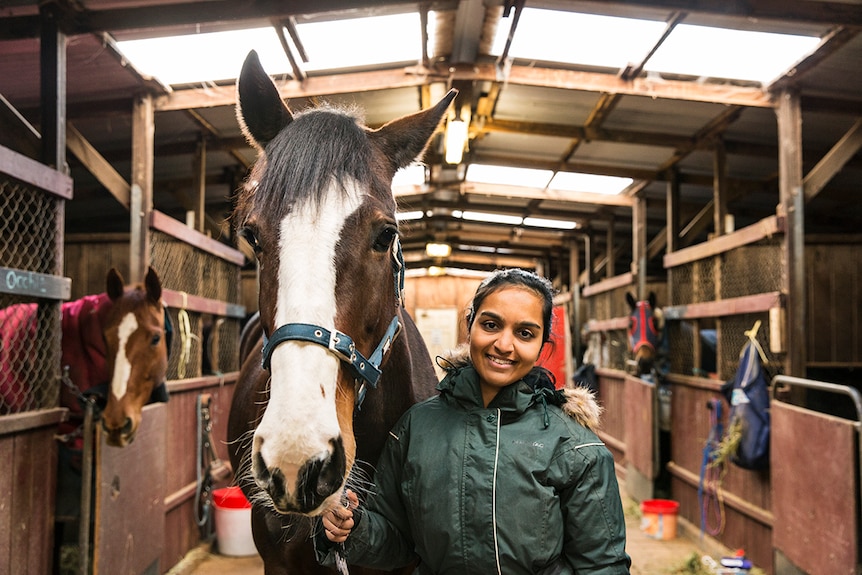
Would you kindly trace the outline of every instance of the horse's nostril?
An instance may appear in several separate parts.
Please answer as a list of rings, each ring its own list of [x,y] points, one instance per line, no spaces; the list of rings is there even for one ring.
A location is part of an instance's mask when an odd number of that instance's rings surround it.
[[[133,426],[133,422],[131,418],[127,417],[124,422],[124,425],[122,426],[121,433],[125,435],[131,434]]]

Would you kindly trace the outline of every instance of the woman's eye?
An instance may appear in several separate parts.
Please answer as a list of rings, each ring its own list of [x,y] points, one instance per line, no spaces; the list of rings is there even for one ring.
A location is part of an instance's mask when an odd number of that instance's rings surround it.
[[[523,339],[527,340],[531,339],[535,337],[535,335],[532,331],[528,330],[522,330],[520,333],[520,337]]]
[[[497,326],[496,322],[492,321],[486,321],[481,324],[485,329],[490,331],[495,329],[498,327]]]
[[[375,239],[373,246],[373,249],[378,252],[383,252],[388,251],[393,241],[397,235],[397,227],[390,225],[386,225],[380,232]]]

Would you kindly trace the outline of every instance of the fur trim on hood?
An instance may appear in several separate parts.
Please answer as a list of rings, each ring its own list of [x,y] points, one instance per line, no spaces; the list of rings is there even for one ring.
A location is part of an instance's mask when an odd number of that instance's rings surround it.
[[[579,386],[567,386],[563,389],[559,390],[555,393],[559,399],[559,405],[564,413],[576,420],[579,424],[595,432],[600,428],[600,420],[603,409],[597,402],[594,393],[587,388]],[[472,363],[469,354],[469,347],[466,343],[454,348],[443,355],[437,356],[436,363],[446,371],[460,368]]]

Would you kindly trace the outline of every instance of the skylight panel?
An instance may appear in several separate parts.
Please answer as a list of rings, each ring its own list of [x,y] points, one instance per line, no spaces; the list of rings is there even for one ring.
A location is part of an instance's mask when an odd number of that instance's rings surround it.
[[[421,24],[418,12],[400,14],[297,24],[297,32],[309,59],[303,66],[306,71],[354,67],[388,63],[417,62],[422,58],[421,31]]]
[[[640,63],[661,36],[666,26],[664,22],[532,8],[524,8],[520,16],[517,28],[508,53],[512,57],[533,60],[567,63],[622,69],[630,63]],[[509,25],[500,25],[491,53],[497,55],[502,53],[509,30]]]
[[[624,177],[611,176],[570,172],[557,172],[554,177],[548,185],[548,188],[561,191],[584,192],[612,195],[620,193],[633,183],[633,179]]]
[[[489,223],[494,223],[514,225],[520,225],[524,219],[518,216],[488,212],[464,211],[460,213],[460,218],[465,220]],[[459,215],[452,213],[457,217]]]
[[[425,167],[421,164],[414,163],[404,168],[398,170],[393,177],[392,186],[393,188],[401,186],[414,186],[423,185],[425,182]]]
[[[716,78],[733,79],[759,82],[765,84],[777,78],[794,64],[817,47],[820,41],[817,37],[738,30],[689,25],[678,25],[643,68],[648,71]]]
[[[289,72],[290,66],[273,27],[248,29],[117,42],[119,49],[140,72],[157,79],[166,85],[213,82],[231,80],[238,76],[245,58],[250,50],[256,50],[264,68],[273,75]]]
[[[557,229],[564,230],[571,230],[577,228],[578,226],[577,222],[569,220],[563,220],[543,218],[533,217],[525,217],[523,220],[523,225],[534,227]]]
[[[544,189],[554,173],[549,170],[500,166],[481,164],[469,164],[465,178],[467,182],[520,186]]]

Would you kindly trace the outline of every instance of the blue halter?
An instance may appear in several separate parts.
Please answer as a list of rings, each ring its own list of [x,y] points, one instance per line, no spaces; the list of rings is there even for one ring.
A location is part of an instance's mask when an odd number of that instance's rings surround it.
[[[357,387],[356,391],[355,408],[360,410],[365,397],[368,385],[375,389],[381,375],[381,364],[392,343],[400,332],[402,326],[396,313],[381,340],[369,358],[365,358],[357,349],[351,337],[337,330],[330,330],[317,325],[302,323],[287,323],[277,328],[268,339],[265,333],[263,337],[264,345],[262,351],[262,368],[270,371],[271,357],[276,347],[287,341],[303,341],[321,345],[333,354],[351,370]],[[392,248],[392,265],[397,306],[403,306],[404,273],[405,268],[401,246],[396,235]]]

